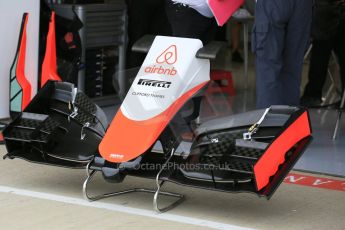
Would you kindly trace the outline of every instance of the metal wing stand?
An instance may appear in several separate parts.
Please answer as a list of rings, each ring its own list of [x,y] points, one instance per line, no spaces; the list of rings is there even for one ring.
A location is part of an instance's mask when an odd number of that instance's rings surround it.
[[[175,149],[172,149],[170,157],[166,160],[156,177],[157,190],[142,188],[136,188],[120,191],[91,196],[88,191],[88,187],[93,177],[97,171],[95,170],[91,170],[90,167],[92,161],[90,161],[86,168],[87,177],[83,184],[83,197],[90,202],[99,200],[120,195],[132,193],[137,192],[141,192],[154,194],[153,203],[153,209],[159,213],[165,212],[174,208],[184,201],[184,196],[180,194],[169,192],[161,191],[161,187],[162,187],[165,181],[160,181],[160,176],[163,171],[166,167],[175,153]],[[171,204],[163,208],[159,208],[158,201],[160,195],[178,198],[178,200]]]
[[[170,155],[166,161],[163,165],[156,177],[156,181],[157,189],[155,192],[153,202],[153,207],[156,212],[161,213],[165,212],[174,208],[184,201],[185,198],[184,195],[175,193],[168,192],[164,192],[160,191],[165,182],[165,180],[160,180],[161,173],[166,169],[171,159],[174,155],[175,151],[175,149],[173,148]],[[159,196],[159,195],[163,195],[178,198],[175,202],[164,208],[159,208],[158,202]]]
[[[89,162],[86,168],[87,177],[83,184],[83,196],[86,200],[91,201],[95,201],[100,200],[106,198],[118,196],[120,195],[138,192],[149,193],[154,194],[153,203],[153,209],[159,213],[165,212],[174,208],[180,204],[184,201],[184,195],[179,194],[170,192],[160,191],[165,182],[166,181],[161,179],[161,174],[168,166],[175,153],[176,148],[180,143],[180,139],[175,136],[173,128],[169,126],[162,134],[160,141],[163,146],[163,152],[167,157],[155,178],[157,187],[156,189],[138,188],[134,188],[126,190],[102,194],[93,196],[89,194],[89,185],[91,182],[93,177],[98,170],[94,169],[91,169],[91,166],[94,161],[94,159]],[[161,208],[159,206],[159,196],[166,196],[170,197],[177,198],[177,200],[171,204],[165,207]],[[124,168],[133,169],[140,165],[141,159],[137,159],[132,162],[128,162],[124,163]]]

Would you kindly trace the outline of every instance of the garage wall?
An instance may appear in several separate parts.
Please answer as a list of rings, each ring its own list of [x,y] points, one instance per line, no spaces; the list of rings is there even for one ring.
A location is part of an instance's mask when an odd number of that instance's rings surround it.
[[[38,62],[38,48],[39,18],[40,0],[0,0],[0,82],[0,119],[3,118],[9,117],[9,76],[10,68],[15,56],[18,40],[22,17],[23,12],[29,12],[29,19],[27,27],[27,39],[26,62],[26,66],[25,70],[26,76],[32,85],[32,94],[36,94],[37,88]]]

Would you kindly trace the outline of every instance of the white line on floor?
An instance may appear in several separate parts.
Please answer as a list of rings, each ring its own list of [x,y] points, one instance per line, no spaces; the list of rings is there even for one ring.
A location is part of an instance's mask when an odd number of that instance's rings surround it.
[[[237,230],[252,230],[249,228],[239,227],[239,226],[200,219],[196,218],[182,216],[168,213],[158,214],[154,212],[143,209],[133,208],[120,205],[104,203],[105,202],[89,202],[83,199],[75,198],[64,196],[26,190],[10,187],[4,186],[0,186],[0,193],[7,193],[35,198],[53,201],[76,205],[84,206],[89,207],[109,210],[124,213],[142,216],[163,220],[171,221],[181,223],[188,224],[216,229]]]

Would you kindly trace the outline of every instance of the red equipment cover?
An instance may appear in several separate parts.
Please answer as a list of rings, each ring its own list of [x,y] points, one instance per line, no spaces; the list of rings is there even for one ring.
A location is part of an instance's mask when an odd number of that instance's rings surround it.
[[[27,79],[25,75],[25,68],[26,50],[27,32],[26,34],[28,19],[28,13],[24,13],[23,16],[18,45],[17,52],[13,63],[11,68],[10,75],[10,112],[20,112],[24,110],[31,100],[31,84]]]
[[[47,37],[46,50],[44,59],[42,67],[41,84],[41,88],[43,87],[48,80],[58,81],[62,81],[57,72],[56,49],[56,45],[55,24],[55,13],[56,12],[52,11],[51,18],[51,20],[49,24],[49,29]]]

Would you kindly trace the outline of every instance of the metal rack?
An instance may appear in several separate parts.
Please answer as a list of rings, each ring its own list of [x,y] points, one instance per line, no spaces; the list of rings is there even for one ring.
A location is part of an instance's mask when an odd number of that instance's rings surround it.
[[[112,77],[115,72],[124,72],[126,55],[127,33],[127,10],[124,1],[114,1],[110,4],[58,4],[52,5],[52,9],[54,9],[58,15],[72,19],[76,13],[84,25],[80,32],[82,47],[82,53],[81,62],[84,64],[78,75],[78,88],[89,96],[99,105],[106,105],[113,104],[116,98],[116,93],[112,86]]]

